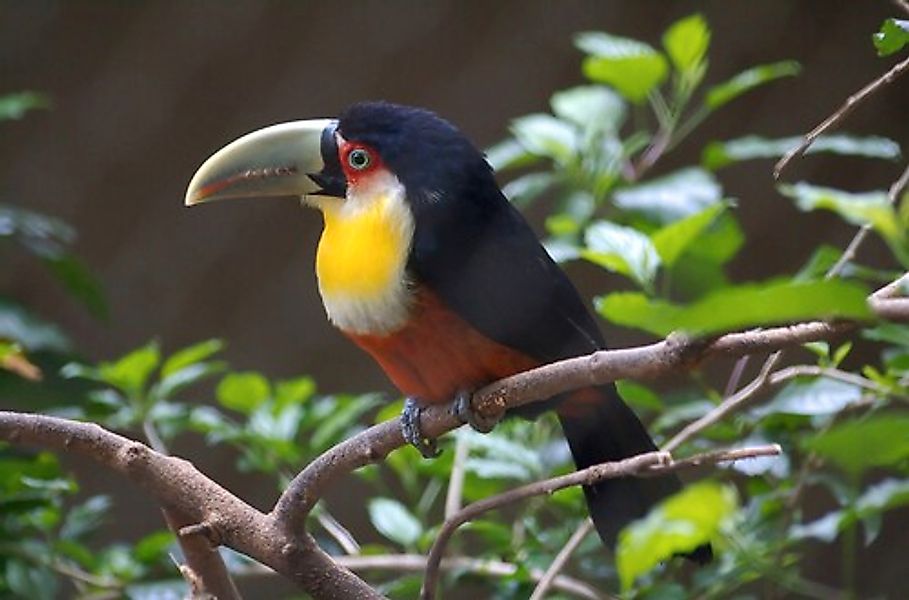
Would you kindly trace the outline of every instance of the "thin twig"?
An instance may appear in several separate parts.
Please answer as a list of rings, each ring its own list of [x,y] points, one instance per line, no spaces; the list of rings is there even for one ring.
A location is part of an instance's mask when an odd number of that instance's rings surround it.
[[[564,488],[579,485],[593,485],[606,479],[639,475],[652,476],[693,466],[761,456],[774,456],[781,453],[781,448],[777,444],[765,446],[707,453],[676,462],[666,452],[653,452],[639,455],[620,461],[598,464],[569,474],[535,482],[478,501],[466,506],[454,516],[443,523],[430,550],[421,595],[421,600],[430,600],[434,597],[439,575],[439,567],[445,547],[453,534],[459,526],[491,510],[532,497],[552,493]]]
[[[350,531],[346,528],[326,509],[321,504],[318,510],[313,511],[316,518],[321,527],[335,540],[345,553],[349,555],[355,555],[359,554],[361,549],[360,545]]]
[[[589,518],[585,518],[563,547],[556,556],[538,583],[530,597],[529,600],[543,600],[546,594],[552,586],[555,580],[573,553],[585,538],[593,529],[593,521]]]
[[[765,362],[758,376],[753,379],[748,385],[726,399],[722,403],[700,418],[687,425],[663,446],[665,451],[671,452],[700,432],[723,419],[727,415],[740,409],[766,387],[771,372],[779,360],[780,352],[776,352]]]
[[[804,136],[801,143],[787,152],[774,166],[773,177],[778,180],[782,172],[793,159],[803,154],[814,142],[820,135],[838,124],[864,101],[884,86],[891,83],[909,69],[909,57],[894,66],[883,75],[868,84],[856,93],[848,97],[844,104],[810,132]]]
[[[381,554],[377,555],[340,556],[333,557],[339,564],[355,572],[376,571],[395,573],[422,573],[426,567],[427,558],[419,554]],[[443,572],[455,571],[466,572],[474,575],[501,578],[513,577],[520,568],[512,563],[502,561],[461,556],[443,558],[440,568]],[[552,589],[586,600],[618,600],[613,596],[598,590],[590,584],[566,575],[559,575],[553,580]],[[250,563],[239,568],[237,576],[275,575],[275,571],[260,563]],[[542,569],[532,568],[526,572],[532,581],[539,582],[545,575]]]
[[[446,519],[458,511],[462,505],[463,487],[466,474],[466,462],[469,455],[470,445],[468,436],[464,435],[457,435],[452,467],[446,494],[444,513]]]

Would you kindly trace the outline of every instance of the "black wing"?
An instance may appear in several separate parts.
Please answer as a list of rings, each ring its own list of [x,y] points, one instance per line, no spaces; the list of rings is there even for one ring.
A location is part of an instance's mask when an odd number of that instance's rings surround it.
[[[484,335],[544,363],[588,353],[604,347],[604,342],[595,322],[572,284],[544,249],[523,217],[505,198],[490,176],[477,178],[476,185],[461,190],[462,195],[456,198],[445,197],[414,203],[417,222],[409,267],[413,276],[440,296],[443,302]]]

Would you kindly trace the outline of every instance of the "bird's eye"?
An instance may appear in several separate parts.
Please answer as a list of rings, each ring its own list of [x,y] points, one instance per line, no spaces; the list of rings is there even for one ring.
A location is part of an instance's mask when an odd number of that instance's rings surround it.
[[[362,148],[356,148],[349,153],[347,160],[350,167],[356,170],[364,170],[371,164],[371,157],[369,152]]]

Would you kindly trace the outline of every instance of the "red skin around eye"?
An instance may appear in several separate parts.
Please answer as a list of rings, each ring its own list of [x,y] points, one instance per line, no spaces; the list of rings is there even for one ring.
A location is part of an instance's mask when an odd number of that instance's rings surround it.
[[[385,166],[376,150],[370,146],[359,142],[350,142],[343,139],[339,134],[338,139],[339,156],[342,169],[349,185],[355,186],[368,180],[372,175],[385,170]],[[365,169],[355,169],[351,167],[348,158],[351,152],[357,149],[362,149],[369,153],[370,162]]]

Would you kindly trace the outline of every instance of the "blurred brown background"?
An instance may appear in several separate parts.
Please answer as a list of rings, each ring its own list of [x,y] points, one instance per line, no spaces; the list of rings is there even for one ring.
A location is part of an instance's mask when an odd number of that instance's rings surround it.
[[[276,377],[311,372],[325,391],[391,390],[376,367],[326,324],[311,271],[320,218],[290,202],[239,202],[187,210],[182,205],[184,188],[194,170],[212,151],[245,132],[279,121],[333,115],[352,101],[378,98],[430,107],[461,126],[481,147],[505,136],[510,118],[546,109],[551,92],[580,82],[580,54],[570,42],[574,32],[597,29],[659,43],[659,34],[678,17],[700,10],[714,29],[708,83],[716,83],[753,64],[792,58],[804,64],[804,74],[750,93],[713,118],[658,167],[657,174],[696,161],[705,142],[753,132],[771,137],[803,133],[894,61],[876,58],[869,36],[895,9],[884,0],[667,1],[663,0],[444,2],[0,2],[0,94],[29,89],[48,93],[54,107],[4,125],[0,134],[0,200],[60,216],[75,226],[80,235],[77,250],[103,281],[111,307],[109,322],[99,326],[28,257],[11,256],[0,267],[0,289],[62,325],[88,360],[114,357],[156,335],[169,350],[212,336],[229,340],[228,358],[235,367],[256,369]],[[769,161],[720,171],[727,195],[740,199],[738,212],[750,241],[732,267],[736,280],[758,279],[799,268],[820,239],[842,247],[853,232],[830,215],[802,215],[773,191]],[[813,157],[796,164],[787,177],[860,190],[885,187],[898,174],[899,164]],[[909,81],[900,81],[863,107],[846,124],[849,132],[886,135],[909,145]],[[587,267],[573,266],[570,273],[588,295],[620,282]],[[230,470],[230,463],[211,456],[202,461],[212,471]],[[616,346],[635,340],[627,332],[606,330]],[[267,487],[249,495],[266,504],[274,495]],[[874,262],[872,242],[863,257]]]

